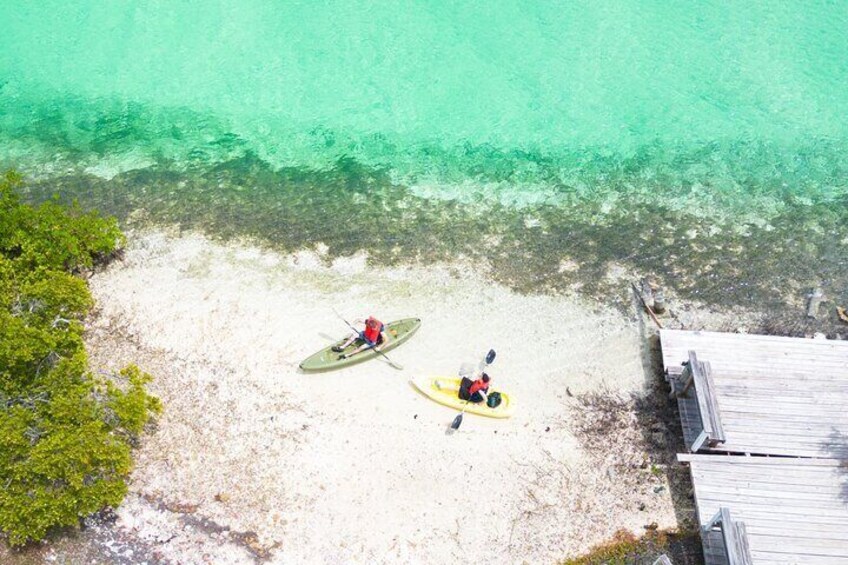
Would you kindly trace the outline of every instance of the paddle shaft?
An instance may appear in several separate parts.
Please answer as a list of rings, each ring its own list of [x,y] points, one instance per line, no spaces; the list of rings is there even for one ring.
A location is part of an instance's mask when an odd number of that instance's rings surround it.
[[[470,399],[468,400],[466,400],[460,413],[460,415],[464,414],[468,406],[471,402]]]
[[[460,413],[460,416],[463,415],[467,408],[471,403],[471,401],[470,399],[466,401]]]
[[[376,345],[371,347],[371,349],[383,356],[387,360],[390,365],[399,370],[402,370],[402,367],[388,358],[386,354],[376,348]],[[347,325],[351,328],[351,330],[358,334],[361,333],[357,329],[344,318],[337,312],[333,310],[336,315]]]

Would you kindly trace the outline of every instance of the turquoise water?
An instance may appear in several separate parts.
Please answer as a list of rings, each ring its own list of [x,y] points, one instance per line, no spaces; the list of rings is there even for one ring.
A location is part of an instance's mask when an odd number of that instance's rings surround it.
[[[612,264],[657,274],[680,291],[710,301],[748,302],[774,299],[775,290],[822,282],[844,293],[848,174],[848,3],[825,1],[783,2],[677,2],[636,0],[613,2],[210,2],[6,2],[0,45],[0,163],[30,174],[33,197],[57,191],[125,216],[143,208],[151,221],[175,221],[225,234],[248,233],[290,249],[325,241],[336,254],[367,247],[376,261],[445,259],[462,254],[480,257],[495,266],[495,277],[520,289],[611,291],[599,282]]]

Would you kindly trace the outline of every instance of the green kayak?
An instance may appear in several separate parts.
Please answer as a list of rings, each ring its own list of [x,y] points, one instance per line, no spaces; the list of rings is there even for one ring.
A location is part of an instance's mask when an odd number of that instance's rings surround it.
[[[342,352],[333,352],[331,347],[343,344],[347,337],[323,349],[309,357],[300,364],[300,369],[306,372],[319,372],[337,369],[372,359],[376,357],[381,357],[379,353],[371,349],[367,349],[347,359],[340,359],[341,354],[352,352],[364,342],[358,339]],[[380,350],[384,353],[393,349],[406,341],[417,331],[421,324],[421,320],[417,318],[407,318],[387,323],[385,329],[390,341]]]

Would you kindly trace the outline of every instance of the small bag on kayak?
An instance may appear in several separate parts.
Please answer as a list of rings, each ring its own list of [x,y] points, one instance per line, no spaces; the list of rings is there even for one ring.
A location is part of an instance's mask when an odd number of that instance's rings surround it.
[[[495,408],[500,405],[502,401],[501,394],[498,392],[493,392],[487,396],[487,406],[491,408]]]

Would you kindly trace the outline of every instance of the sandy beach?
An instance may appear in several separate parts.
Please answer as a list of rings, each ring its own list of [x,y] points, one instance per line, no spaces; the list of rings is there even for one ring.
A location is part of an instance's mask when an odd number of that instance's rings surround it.
[[[274,563],[467,562],[552,563],[590,548],[623,527],[639,535],[650,522],[663,528],[677,525],[671,499],[661,474],[645,475],[645,454],[629,423],[600,450],[591,450],[575,433],[573,422],[580,398],[596,393],[624,398],[645,392],[650,378],[637,323],[576,297],[522,296],[487,282],[484,270],[461,264],[390,269],[369,267],[363,254],[324,264],[320,250],[285,256],[247,244],[219,244],[200,235],[147,231],[130,234],[126,256],[89,280],[98,305],[87,332],[93,367],[107,372],[134,360],[156,377],[151,390],[162,398],[166,410],[139,447],[128,498],[118,510],[117,530],[151,548],[156,559],[182,563],[248,563],[260,557]],[[458,433],[446,434],[456,412],[427,399],[409,385],[415,376],[455,374],[462,362],[476,362],[491,347],[499,353],[490,371],[496,385],[513,394],[519,408],[512,419],[501,421],[466,415]],[[333,308],[349,319],[372,313],[386,320],[417,315],[423,327],[412,340],[389,354],[403,371],[377,360],[325,374],[302,374],[298,362],[347,332]]]

